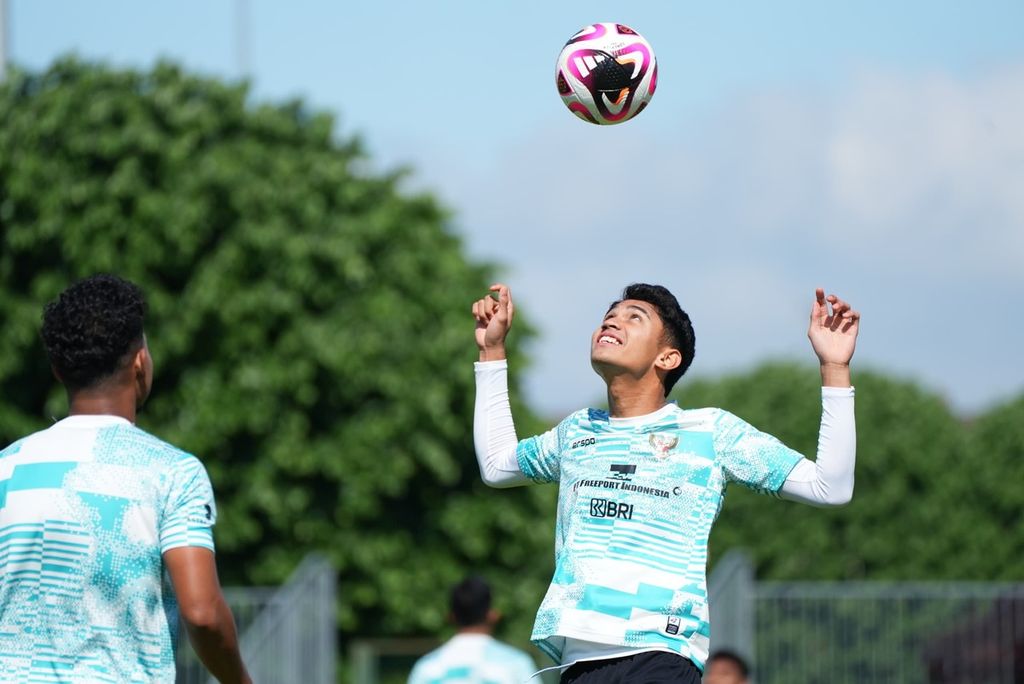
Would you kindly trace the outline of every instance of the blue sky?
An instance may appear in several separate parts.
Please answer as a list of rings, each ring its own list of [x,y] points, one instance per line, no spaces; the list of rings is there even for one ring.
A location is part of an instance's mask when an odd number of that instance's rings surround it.
[[[1012,312],[1024,294],[1024,85],[1024,2],[738,2],[734,3],[486,2],[148,2],[9,0],[10,59],[35,70],[66,53],[143,68],[163,56],[205,73],[235,80],[247,73],[260,100],[302,97],[314,108],[336,112],[340,135],[359,134],[381,168],[407,163],[415,169],[412,184],[441,194],[472,256],[500,262],[520,308],[540,329],[526,388],[533,405],[554,415],[601,397],[601,382],[588,368],[589,333],[621,286],[635,280],[660,282],[673,289],[696,322],[698,348],[692,373],[705,376],[748,368],[765,358],[813,359],[804,334],[811,293],[820,284],[849,298],[866,317],[855,363],[922,381],[966,415],[1024,391],[1024,324]],[[579,122],[564,109],[554,89],[554,59],[567,37],[593,21],[619,21],[639,30],[653,45],[659,62],[659,89],[649,108],[636,120],[611,128]],[[240,44],[236,28],[241,15],[248,39]]]

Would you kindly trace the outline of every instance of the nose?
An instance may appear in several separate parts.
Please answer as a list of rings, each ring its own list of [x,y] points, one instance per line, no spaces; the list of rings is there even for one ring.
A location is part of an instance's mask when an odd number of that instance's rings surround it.
[[[618,331],[619,327],[615,319],[610,317],[606,319],[602,322],[601,329],[605,330],[610,328]]]

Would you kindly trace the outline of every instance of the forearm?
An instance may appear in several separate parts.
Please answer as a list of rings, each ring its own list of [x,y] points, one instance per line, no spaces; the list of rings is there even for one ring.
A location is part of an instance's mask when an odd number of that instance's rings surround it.
[[[183,617],[192,646],[202,663],[217,680],[223,684],[250,684],[251,680],[243,663],[239,647],[236,628],[231,611],[224,600],[220,597],[211,608],[207,618],[200,619]]]
[[[856,431],[854,409],[854,391],[851,386],[839,387],[827,385],[822,388],[822,413],[817,453],[815,461],[804,459],[797,463],[780,490],[780,495],[787,499],[818,506],[838,506],[850,502],[853,493],[856,450]],[[825,381],[824,366],[822,374]]]
[[[516,456],[517,438],[509,401],[507,375],[507,363],[502,359],[483,361],[475,364],[476,390],[474,417],[474,440],[475,450],[483,482],[494,487],[507,487],[528,483],[529,479],[520,470]]]

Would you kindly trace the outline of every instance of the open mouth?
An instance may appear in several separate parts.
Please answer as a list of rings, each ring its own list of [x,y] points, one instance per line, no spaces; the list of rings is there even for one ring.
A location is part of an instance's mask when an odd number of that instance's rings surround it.
[[[610,345],[619,346],[623,345],[621,341],[609,335],[602,335],[598,338],[597,343],[599,345],[606,344]]]

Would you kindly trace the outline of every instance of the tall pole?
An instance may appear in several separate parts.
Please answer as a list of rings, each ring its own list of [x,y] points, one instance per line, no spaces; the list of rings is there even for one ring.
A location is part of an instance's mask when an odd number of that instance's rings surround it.
[[[0,0],[0,82],[5,81],[8,53],[9,49],[8,32],[8,13],[7,0]]]

